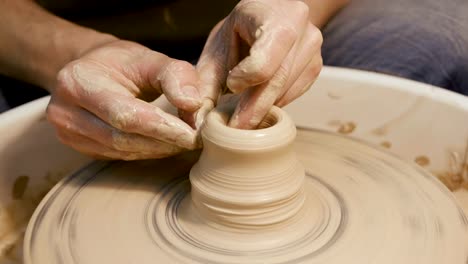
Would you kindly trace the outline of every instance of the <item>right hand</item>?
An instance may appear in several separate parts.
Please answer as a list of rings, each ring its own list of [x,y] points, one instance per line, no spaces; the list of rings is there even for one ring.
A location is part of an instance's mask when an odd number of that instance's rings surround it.
[[[198,76],[194,67],[189,63],[173,59],[133,42],[117,40],[96,48],[86,53],[78,59],[66,65],[58,74],[56,87],[52,91],[51,100],[47,109],[48,120],[55,126],[59,139],[64,143],[83,153],[90,155],[96,158],[129,160],[159,158],[174,155],[184,150],[197,148],[196,131],[180,119],[163,111],[151,103],[145,102],[154,100],[163,93],[172,104],[181,111],[194,112],[201,106],[201,100],[197,88]]]
[[[230,14],[213,28],[208,38],[197,65],[200,78],[200,91],[203,97],[216,103],[220,94],[229,90],[233,93],[239,95],[239,101],[228,123],[230,127],[241,129],[253,129],[258,126],[270,110],[273,105],[283,107],[299,97],[309,89],[317,77],[322,67],[322,58],[321,53],[322,35],[319,29],[311,23],[308,5],[301,1],[267,0],[244,0],[239,2]],[[197,126],[202,115],[193,116],[185,114],[181,116],[188,122]]]

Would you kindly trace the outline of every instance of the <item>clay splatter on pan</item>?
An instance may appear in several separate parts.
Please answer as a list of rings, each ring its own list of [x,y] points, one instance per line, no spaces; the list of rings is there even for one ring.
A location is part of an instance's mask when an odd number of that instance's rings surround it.
[[[18,200],[22,199],[25,192],[27,188],[29,181],[29,177],[27,176],[19,176],[15,181],[13,185],[12,192],[12,197],[14,200]]]
[[[381,146],[385,148],[389,148],[388,149],[392,147],[392,143],[388,141],[384,141],[380,143]]]
[[[468,182],[464,181],[459,175],[448,172],[444,172],[446,173],[434,173],[437,178],[451,191],[455,191],[459,189],[467,189],[468,191]]]
[[[351,134],[356,128],[356,124],[353,122],[345,122],[347,123],[342,123],[338,129],[338,131],[336,132],[343,134]]]
[[[428,166],[430,164],[430,160],[427,156],[421,155],[422,156],[417,156],[414,160],[417,164],[424,167],[424,166]]]
[[[356,129],[357,125],[353,122],[344,122],[337,120],[332,120],[328,122],[328,126],[334,127],[338,127],[336,131],[341,134],[349,134],[353,132]]]
[[[22,260],[23,240],[24,232],[31,216],[37,206],[43,198],[49,191],[66,173],[64,172],[49,173],[42,177],[44,181],[33,189],[29,188],[31,176],[21,176],[17,178],[13,184],[11,191],[13,202],[3,207],[0,205],[0,264],[19,264],[23,263]]]
[[[457,152],[451,152],[449,157],[450,163],[449,170],[445,172],[440,173],[434,173],[439,180],[448,188],[452,191],[455,191],[462,188],[468,190],[468,143],[465,152],[466,153],[461,154]]]

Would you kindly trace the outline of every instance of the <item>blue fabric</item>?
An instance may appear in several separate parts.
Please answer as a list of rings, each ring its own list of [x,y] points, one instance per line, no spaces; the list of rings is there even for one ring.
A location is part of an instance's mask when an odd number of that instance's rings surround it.
[[[323,29],[324,40],[323,51],[324,64],[328,65],[361,69],[385,73],[435,85],[468,95],[468,1],[461,0],[353,0]]]

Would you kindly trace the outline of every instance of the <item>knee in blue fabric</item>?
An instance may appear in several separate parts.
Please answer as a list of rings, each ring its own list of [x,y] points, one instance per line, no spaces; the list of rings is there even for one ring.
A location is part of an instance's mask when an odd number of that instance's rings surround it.
[[[326,65],[340,66],[386,73],[403,77],[439,86],[468,95],[468,30],[468,19],[457,19],[441,12],[429,13],[424,13],[422,8],[419,12],[412,10],[404,10],[397,8],[360,8],[351,6],[349,10],[344,10],[329,23],[324,31],[323,58]]]

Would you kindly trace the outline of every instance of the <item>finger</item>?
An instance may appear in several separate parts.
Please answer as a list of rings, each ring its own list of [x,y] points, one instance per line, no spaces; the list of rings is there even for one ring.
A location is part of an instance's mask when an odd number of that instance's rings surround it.
[[[160,83],[163,92],[166,96],[169,102],[179,109],[186,111],[195,111],[201,106],[201,97],[197,87],[199,80],[195,67],[188,62],[176,60],[171,60],[160,73],[157,78]]]
[[[200,97],[196,88],[199,80],[195,68],[187,62],[173,59],[161,53],[153,51],[142,46],[132,54],[140,54],[129,60],[128,65],[122,66],[124,75],[140,88],[140,93],[151,94],[155,92],[162,93],[166,93],[169,100],[175,107],[187,110],[193,110],[197,108],[201,102]],[[140,95],[139,98],[145,98]],[[126,85],[124,82],[120,84]],[[136,44],[132,43],[133,47]]]
[[[197,65],[197,70],[200,78],[199,89],[203,99],[202,104],[198,110],[194,112],[184,111],[179,111],[179,116],[185,121],[198,131],[201,127],[208,112],[213,109],[224,87],[228,72],[234,63],[237,63],[238,51],[237,43],[231,30],[230,31],[232,20],[224,19],[215,26],[206,43]]]
[[[69,106],[60,106],[54,104],[49,107],[48,112],[50,116],[49,120],[54,124],[57,129],[65,133],[78,135],[92,139],[104,146],[117,151],[141,153],[152,153],[156,156],[164,154],[174,154],[180,152],[182,149],[176,146],[155,140],[151,138],[135,134],[131,134],[120,131],[115,128],[110,126],[92,114],[85,110],[77,107]]]
[[[216,102],[221,90],[225,85],[225,81],[227,77],[228,68],[227,67],[227,60],[229,47],[225,44],[231,45],[231,33],[223,28],[228,27],[225,23],[230,23],[230,21],[223,20],[216,25],[213,29],[207,40],[196,67],[200,79],[199,90],[203,101],[204,100],[208,99]]]
[[[242,95],[239,105],[230,120],[230,125],[234,127],[247,129],[254,128],[261,122],[273,104],[286,93],[289,95],[284,99],[292,100],[296,98],[304,92],[300,94],[296,87],[293,92],[299,93],[293,98],[294,93],[289,92],[289,91],[298,78],[306,78],[301,82],[311,83],[311,78],[315,79],[317,75],[309,76],[301,76],[307,67],[310,61],[317,60],[321,61],[320,50],[322,39],[320,31],[309,23],[303,36],[290,52],[283,62],[280,68],[266,85],[261,85],[254,88],[250,88],[248,92]],[[321,66],[310,63],[310,67],[314,67],[315,70],[320,70]],[[299,81],[297,85],[302,85]]]
[[[189,113],[181,111],[179,112],[179,116],[187,122],[195,129],[196,133],[196,141],[195,148],[202,148],[203,144],[201,137],[201,129],[204,123],[206,117],[210,111],[214,108],[214,104],[213,101],[209,100],[204,100],[202,105],[199,110],[195,111],[197,112]]]
[[[309,68],[309,72],[313,74],[311,67],[313,66],[312,61],[320,59],[321,61],[321,45],[323,40],[322,35],[319,29],[309,23],[305,32],[298,44],[297,49],[294,60],[292,64],[292,69],[289,75],[286,83],[282,92],[278,98],[282,98],[287,91],[290,95],[292,92],[288,92],[294,84],[300,79],[304,77],[303,71],[304,72],[308,66]],[[318,70],[320,70],[322,66],[318,66]]]
[[[94,140],[84,136],[76,134],[71,133],[67,133],[61,130],[58,130],[57,133],[59,140],[63,143],[68,145],[78,151],[85,154],[97,159],[107,159],[130,160],[153,159],[167,157],[176,153],[155,153],[133,152],[121,151],[105,146]]]
[[[305,93],[312,85],[314,83],[318,76],[322,67],[323,61],[319,52],[315,57],[304,70],[297,79],[295,83],[286,92],[282,97],[278,99],[275,105],[282,107],[288,104]]]
[[[227,79],[227,86],[233,93],[239,93],[249,87],[255,86],[269,80],[279,68],[282,62],[293,46],[295,39],[295,32],[288,29],[274,27],[268,28],[266,25],[258,30],[259,39],[255,41],[250,51],[250,55],[245,58],[236,66],[231,71]]]
[[[281,65],[269,81],[266,82],[255,87],[250,87],[241,94],[240,100],[229,122],[229,126],[242,129],[251,129],[256,127],[263,119],[278,98],[287,88],[285,85],[292,70],[297,50],[297,46],[295,46],[283,61]]]
[[[100,102],[98,107],[93,103],[83,102],[83,107],[96,115],[110,125],[124,132],[144,135],[167,143],[173,145],[188,149],[192,149],[195,147],[196,135],[194,130],[183,121],[176,117],[166,113],[157,107],[137,99],[121,96],[114,96],[114,98],[110,99],[111,94],[104,93],[97,98]]]
[[[95,141],[83,136],[67,133],[61,130],[56,130],[57,136],[60,141],[65,144],[82,153],[97,159],[121,159],[125,160],[125,157],[129,157],[132,153],[114,150],[102,145]]]
[[[306,85],[312,83],[317,76],[321,68],[321,62],[320,49],[322,41],[322,36],[319,30],[309,23],[302,37],[295,45],[271,80],[265,86],[261,85],[255,88],[250,88],[248,92],[242,95],[241,101],[230,121],[230,125],[234,127],[247,129],[254,128],[260,123],[271,107],[280,98],[287,95],[284,99],[290,101],[281,101],[281,103],[288,103],[304,93]],[[304,85],[299,88],[295,88],[299,85]],[[292,87],[296,82],[296,86]]]
[[[298,1],[290,1],[287,6],[298,16],[290,17],[286,20],[280,18],[285,15],[272,9],[267,4],[262,12],[254,12],[258,7],[252,8],[246,5],[236,20],[235,30],[239,33],[240,37],[251,45],[250,55],[243,59],[229,74],[227,81],[228,88],[235,93],[238,93],[249,87],[255,86],[271,79],[293,47],[297,39],[305,28],[308,15],[308,10],[306,6]]]
[[[252,129],[258,126],[274,103],[281,92],[282,85],[286,82],[280,79],[284,77],[276,77],[279,76],[283,76],[285,73],[278,73],[268,82],[259,86],[249,88],[242,93],[239,103],[229,121],[229,126],[232,127],[242,129]]]
[[[196,138],[195,132],[188,125],[178,118],[166,113],[157,107],[151,104],[135,98],[129,94],[114,93],[115,90],[126,90],[120,84],[108,79],[104,82],[96,82],[93,76],[88,76],[87,81],[82,81],[83,79],[76,76],[80,74],[80,64],[74,65],[77,69],[71,72],[74,82],[71,83],[72,89],[61,89],[64,97],[73,96],[80,105],[82,107],[95,115],[108,124],[124,132],[144,135],[170,144],[189,149],[194,149]]]

